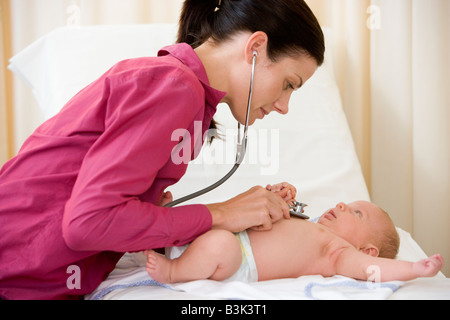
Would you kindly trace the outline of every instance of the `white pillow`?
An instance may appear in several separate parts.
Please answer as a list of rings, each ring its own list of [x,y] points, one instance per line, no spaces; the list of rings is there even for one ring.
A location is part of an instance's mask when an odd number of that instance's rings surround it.
[[[11,59],[9,68],[30,86],[46,119],[55,115],[70,98],[87,85],[99,77],[116,63],[125,59],[146,56],[155,56],[161,47],[175,43],[177,31],[177,26],[173,24],[153,24],[151,25],[98,26],[78,27],[64,27],[56,29],[33,43]]]

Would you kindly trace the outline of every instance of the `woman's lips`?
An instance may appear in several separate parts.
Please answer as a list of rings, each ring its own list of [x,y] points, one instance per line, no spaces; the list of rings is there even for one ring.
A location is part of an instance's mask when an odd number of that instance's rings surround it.
[[[269,112],[268,112],[262,108],[260,108],[262,115],[262,120],[265,116],[269,115]]]

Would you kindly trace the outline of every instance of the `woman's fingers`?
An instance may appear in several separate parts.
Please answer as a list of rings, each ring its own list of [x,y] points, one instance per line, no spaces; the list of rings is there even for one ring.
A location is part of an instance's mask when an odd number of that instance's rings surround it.
[[[213,218],[213,228],[222,228],[233,232],[237,232],[252,228],[255,230],[271,230],[272,224],[284,218],[289,220],[289,207],[282,197],[261,187],[255,187],[223,203],[212,204],[207,206],[209,209]]]

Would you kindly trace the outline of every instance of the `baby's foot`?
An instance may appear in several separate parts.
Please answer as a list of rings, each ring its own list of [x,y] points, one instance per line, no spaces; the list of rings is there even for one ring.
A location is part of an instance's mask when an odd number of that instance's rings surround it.
[[[144,252],[147,256],[146,270],[152,279],[160,283],[171,283],[170,276],[170,272],[172,261],[164,257],[163,255],[159,254],[152,250],[148,250]]]

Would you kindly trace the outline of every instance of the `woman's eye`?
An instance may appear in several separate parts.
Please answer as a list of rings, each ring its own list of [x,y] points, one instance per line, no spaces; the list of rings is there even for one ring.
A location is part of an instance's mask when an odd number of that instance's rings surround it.
[[[295,90],[295,88],[289,81],[286,88],[287,89]]]

